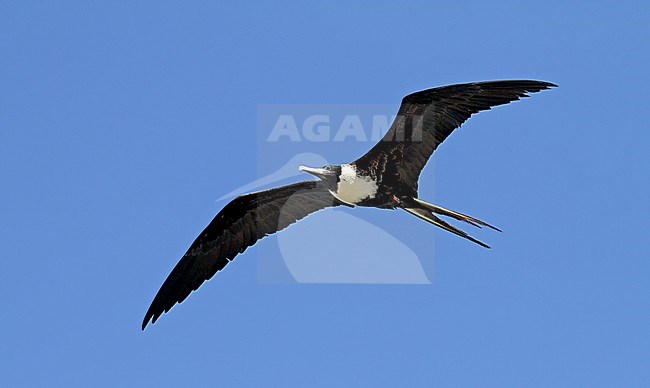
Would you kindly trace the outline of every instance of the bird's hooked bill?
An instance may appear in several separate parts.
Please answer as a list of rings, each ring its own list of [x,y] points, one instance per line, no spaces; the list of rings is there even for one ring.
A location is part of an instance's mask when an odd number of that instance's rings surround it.
[[[299,165],[299,170],[303,172],[306,172],[318,177],[322,177],[327,175],[332,174],[332,171],[324,169],[325,168],[313,168],[301,165],[300,167]]]

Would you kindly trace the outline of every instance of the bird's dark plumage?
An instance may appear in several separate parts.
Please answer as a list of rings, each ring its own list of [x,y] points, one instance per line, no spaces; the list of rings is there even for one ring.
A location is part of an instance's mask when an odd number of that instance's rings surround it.
[[[314,212],[332,206],[336,206],[340,203],[329,193],[320,181],[306,181],[240,196],[236,198],[224,207],[196,239],[165,281],[155,297],[145,316],[142,326],[143,330],[151,319],[153,324],[163,312],[167,312],[174,304],[182,302],[188,295],[217,272],[224,268],[229,261],[262,238],[278,231]]]
[[[378,169],[387,170],[396,169],[397,178],[403,183],[417,190],[418,178],[427,161],[435,150],[454,130],[462,125],[473,114],[526,97],[531,93],[537,92],[557,85],[548,82],[521,80],[511,81],[491,81],[452,85],[415,92],[404,97],[395,120],[383,138],[367,153],[354,163],[362,169]]]
[[[305,171],[317,176],[321,180],[303,182],[240,196],[224,207],[193,243],[165,281],[155,297],[145,316],[142,326],[143,330],[150,321],[154,323],[165,312],[183,300],[236,256],[265,236],[281,230],[305,216],[327,207],[342,205],[355,206],[367,206],[391,209],[400,208],[435,225],[485,247],[489,247],[439,218],[435,214],[454,218],[478,227],[485,226],[498,229],[478,219],[420,200],[417,194],[419,176],[431,155],[445,139],[475,113],[511,102],[556,85],[546,82],[525,80],[481,82],[453,85],[420,91],[404,97],[396,118],[382,140],[364,155],[352,163],[320,168],[300,167]]]

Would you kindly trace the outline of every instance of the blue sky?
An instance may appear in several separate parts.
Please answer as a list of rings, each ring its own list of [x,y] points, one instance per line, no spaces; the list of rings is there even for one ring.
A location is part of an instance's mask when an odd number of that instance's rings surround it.
[[[390,6],[367,1],[350,4],[175,2],[4,2],[0,6],[0,231],[3,307],[0,311],[1,382],[3,386],[169,386],[181,384],[235,386],[541,386],[648,386],[650,382],[650,249],[647,218],[650,214],[650,133],[647,122],[650,5],[643,2],[559,2],[527,4],[516,2],[408,2]],[[475,117],[438,149],[420,184],[422,197],[488,220],[504,230],[503,234],[466,229],[493,246],[491,252],[401,213],[358,209],[342,212],[387,229],[406,231],[405,242],[419,255],[431,285],[302,284],[260,279],[266,264],[279,260],[272,237],[247,252],[143,334],[140,321],[159,286],[196,235],[224,205],[215,199],[283,165],[260,164],[258,107],[265,104],[398,104],[402,96],[416,90],[458,82],[527,77],[555,82],[561,87]],[[344,142],[318,145],[330,162],[346,162],[365,152],[370,143]],[[300,237],[326,217],[317,214],[285,231]]]

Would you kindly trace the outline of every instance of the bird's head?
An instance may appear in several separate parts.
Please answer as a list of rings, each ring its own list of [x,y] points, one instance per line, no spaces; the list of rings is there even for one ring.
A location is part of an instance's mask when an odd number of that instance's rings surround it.
[[[323,181],[326,185],[329,190],[336,191],[342,169],[340,165],[326,165],[319,168],[313,168],[304,166],[300,166],[298,170],[309,173],[317,177]]]

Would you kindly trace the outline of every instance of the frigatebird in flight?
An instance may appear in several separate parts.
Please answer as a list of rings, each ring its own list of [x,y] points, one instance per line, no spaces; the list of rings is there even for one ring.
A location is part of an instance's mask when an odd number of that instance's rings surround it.
[[[341,206],[362,206],[386,209],[402,209],[432,224],[487,248],[489,246],[442,220],[436,214],[465,222],[478,227],[485,226],[497,230],[497,228],[473,217],[426,202],[418,198],[418,178],[431,155],[445,139],[475,113],[511,102],[557,85],[547,82],[527,80],[507,80],[459,84],[419,91],[404,97],[395,120],[381,141],[359,159],[350,163],[313,168],[301,166],[300,170],[316,176],[319,180],[310,180],[239,196],[225,206],[195,240],[165,281],[155,297],[144,318],[142,329],[179,303],[238,255],[264,237],[277,232],[312,213],[328,207]]]

